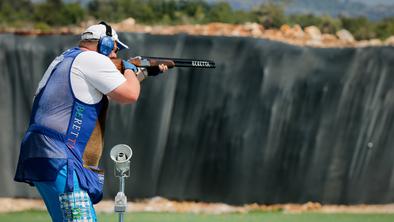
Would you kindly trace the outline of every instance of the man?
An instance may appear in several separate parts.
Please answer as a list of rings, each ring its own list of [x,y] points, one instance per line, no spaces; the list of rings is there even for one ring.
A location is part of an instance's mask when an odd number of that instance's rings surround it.
[[[127,61],[123,61],[124,73],[119,72],[110,59],[117,57],[116,53],[121,49],[129,47],[120,41],[116,32],[108,24],[101,22],[100,24],[91,26],[81,35],[81,40],[78,48],[69,49],[59,56],[50,64],[38,86],[33,104],[29,127],[23,139],[16,173],[15,181],[24,182],[35,186],[42,197],[53,221],[97,221],[93,205],[101,200],[102,196],[103,176],[97,166],[101,155],[102,145],[103,123],[108,102],[107,96],[112,100],[123,103],[132,103],[138,100],[140,89],[140,81],[147,75]],[[159,73],[168,70],[167,66],[159,65]]]

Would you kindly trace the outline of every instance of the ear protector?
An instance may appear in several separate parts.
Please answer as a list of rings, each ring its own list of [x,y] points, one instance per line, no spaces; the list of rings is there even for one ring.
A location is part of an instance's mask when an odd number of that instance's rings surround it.
[[[114,48],[114,41],[112,38],[112,29],[109,25],[102,21],[99,24],[105,25],[106,29],[106,36],[101,37],[98,43],[98,52],[106,56],[110,55],[110,54]]]

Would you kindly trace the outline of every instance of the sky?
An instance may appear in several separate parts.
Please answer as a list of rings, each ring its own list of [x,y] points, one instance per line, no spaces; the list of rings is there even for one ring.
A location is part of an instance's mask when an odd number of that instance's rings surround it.
[[[394,0],[350,0],[350,1],[363,3],[367,5],[371,5],[386,4],[386,5],[389,4],[394,4]]]

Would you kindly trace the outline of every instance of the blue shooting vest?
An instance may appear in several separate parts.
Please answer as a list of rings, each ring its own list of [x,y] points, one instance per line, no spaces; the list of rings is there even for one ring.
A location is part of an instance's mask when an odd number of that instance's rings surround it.
[[[73,171],[75,170],[81,187],[87,191],[93,203],[99,202],[102,197],[102,191],[104,179],[103,175],[84,167],[82,158],[87,143],[93,131],[102,108],[108,101],[106,97],[96,104],[87,104],[79,100],[75,97],[71,87],[70,77],[72,64],[77,55],[82,52],[79,48],[74,48],[68,50],[54,60],[58,62],[53,65],[51,73],[43,87],[39,91],[34,100],[29,127],[22,141],[21,148],[16,174],[14,180],[20,182],[25,182],[32,185],[34,181],[54,181],[59,171],[63,166],[67,165],[67,174],[66,192],[73,192]]]

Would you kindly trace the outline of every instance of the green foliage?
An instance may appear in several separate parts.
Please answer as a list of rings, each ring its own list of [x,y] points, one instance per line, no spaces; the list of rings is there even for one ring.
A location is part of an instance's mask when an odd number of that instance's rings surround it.
[[[31,12],[33,7],[32,3],[28,0],[1,0],[0,3],[0,22],[4,24],[8,24],[13,25],[28,21],[31,19]]]
[[[203,1],[201,0],[197,0],[189,2],[185,1],[180,1],[179,6],[179,10],[182,12],[178,12],[178,17],[181,18],[181,23],[202,23],[207,20],[207,16],[205,12],[209,10],[209,5]]]
[[[359,40],[364,39],[370,39],[375,38],[377,37],[376,30],[376,24],[369,21],[366,17],[350,18],[342,17],[344,18],[340,18],[342,25],[343,28],[348,30],[353,34],[355,38]]]
[[[208,13],[208,15],[209,21],[222,22],[226,22],[233,23],[233,15],[232,17],[233,11],[231,7],[228,3],[224,2],[220,2],[218,3],[213,5],[210,9]]]
[[[82,9],[80,5],[76,3],[64,4],[62,0],[47,0],[46,2],[40,3],[35,4],[33,10],[33,21],[40,23],[44,23],[51,26],[57,26],[66,25],[77,24],[85,19],[85,13],[84,9]]]
[[[153,24],[182,24],[189,23],[193,24],[200,23],[216,22],[235,23],[247,22],[250,16],[245,11],[234,11],[228,3],[222,2],[214,4],[209,4],[202,0],[194,0],[190,1],[182,0],[115,0],[111,1],[107,0],[93,0],[88,6],[88,12],[96,18],[98,19],[116,22],[129,17],[136,19],[138,23]]]
[[[68,4],[65,4],[61,11],[62,14],[64,18],[63,20],[65,24],[78,24],[84,20],[85,18],[85,10],[81,8],[80,4],[76,3],[72,3]]]
[[[252,14],[257,18],[257,21],[267,28],[278,28],[282,25],[286,23],[286,18],[283,7],[277,4],[269,2],[270,3],[264,4],[263,4],[252,10]]]
[[[33,24],[37,28],[43,30],[48,30],[53,26],[61,26],[78,24],[88,18],[93,18],[110,22],[118,22],[130,17],[134,18],[138,23],[171,25],[180,24],[201,24],[205,23],[218,22],[239,24],[247,22],[256,22],[261,24],[266,28],[278,28],[284,24],[294,25],[298,24],[304,27],[313,25],[319,27],[322,32],[334,34],[341,29],[347,29],[354,35],[356,39],[364,39],[379,38],[384,39],[394,34],[394,18],[390,18],[376,22],[370,21],[365,17],[353,18],[343,17],[335,18],[328,16],[318,16],[310,14],[286,15],[284,8],[290,5],[295,0],[266,0],[264,4],[259,5],[253,8],[249,11],[235,10],[226,2],[217,1],[214,3],[208,3],[207,0],[91,0],[87,6],[83,7],[77,3],[66,3],[62,0],[54,0],[36,1],[33,3],[29,0],[0,0],[0,27],[12,26],[15,27],[21,27],[25,24]],[[315,2],[323,7],[327,7],[327,1],[319,3]]]
[[[385,39],[391,36],[392,35],[394,35],[394,18],[390,18],[386,19],[377,23],[375,27],[376,27],[375,30],[376,34],[379,38],[383,38]]]
[[[34,25],[34,29],[35,28],[42,31],[47,32],[51,30],[51,27],[47,24],[42,22],[38,22]]]
[[[340,20],[327,16],[317,16],[310,14],[306,14],[308,15],[292,15],[288,17],[288,24],[293,25],[298,24],[303,28],[314,25],[318,27],[322,32],[323,33],[335,33],[342,28],[342,25]]]

